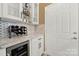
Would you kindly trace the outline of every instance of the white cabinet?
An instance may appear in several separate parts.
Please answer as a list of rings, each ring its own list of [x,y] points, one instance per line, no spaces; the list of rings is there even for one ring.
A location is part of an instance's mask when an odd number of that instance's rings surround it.
[[[20,3],[4,3],[0,4],[0,13],[1,15],[0,16],[6,18],[15,19],[16,20],[20,20],[21,22],[21,16],[22,8],[22,4]],[[2,12],[2,13],[1,14],[1,12]]]
[[[6,49],[0,49],[0,56],[6,56]]]
[[[38,43],[39,51],[39,55],[41,56],[43,54],[44,50],[44,37],[42,36],[38,39],[39,41],[39,45]]]
[[[31,6],[31,16],[32,24],[39,24],[39,3],[32,3]]]
[[[2,4],[0,2],[0,17],[2,17]]]
[[[32,39],[31,44],[31,55],[34,56],[39,56],[39,51],[38,44],[38,42],[39,44],[38,39]]]
[[[43,48],[44,50],[44,42],[43,44],[44,40],[43,36],[41,36],[41,37],[33,39],[32,38],[31,45],[31,55],[34,56],[41,56],[44,51]]]

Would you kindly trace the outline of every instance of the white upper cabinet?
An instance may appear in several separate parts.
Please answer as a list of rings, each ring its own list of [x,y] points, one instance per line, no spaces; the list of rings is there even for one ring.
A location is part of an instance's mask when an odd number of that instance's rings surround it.
[[[17,20],[22,21],[27,23],[38,24],[39,24],[39,3],[0,3],[0,17],[8,18]]]
[[[22,9],[22,4],[20,3],[4,3],[0,4],[1,5],[0,8],[0,13],[1,15],[0,14],[1,17],[13,19],[22,21],[21,17]],[[2,13],[1,14],[1,12],[2,12]]]
[[[2,4],[0,2],[0,17],[2,17]]]
[[[32,5],[31,8],[31,14],[32,24],[39,24],[39,4],[37,3],[33,3],[35,4],[30,4]]]

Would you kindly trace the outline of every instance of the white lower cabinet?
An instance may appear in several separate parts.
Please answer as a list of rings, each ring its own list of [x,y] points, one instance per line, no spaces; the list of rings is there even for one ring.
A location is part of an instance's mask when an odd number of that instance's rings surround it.
[[[43,36],[42,36],[38,38],[36,38],[31,40],[31,56],[41,56],[44,50],[43,51],[44,47],[44,45],[43,41],[44,43],[43,39],[44,41]]]
[[[39,37],[39,46],[38,44],[39,48],[39,52],[40,56],[44,53],[44,39],[43,35],[40,39]]]

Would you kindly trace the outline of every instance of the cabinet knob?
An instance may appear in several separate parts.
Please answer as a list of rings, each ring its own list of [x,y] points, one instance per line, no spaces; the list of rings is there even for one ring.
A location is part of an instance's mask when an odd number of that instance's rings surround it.
[[[73,32],[73,34],[77,34],[77,32]]]
[[[41,40],[41,38],[37,39],[40,40]]]
[[[40,41],[38,48],[40,49],[41,47],[41,43]]]
[[[76,37],[71,38],[77,40],[77,37]]]

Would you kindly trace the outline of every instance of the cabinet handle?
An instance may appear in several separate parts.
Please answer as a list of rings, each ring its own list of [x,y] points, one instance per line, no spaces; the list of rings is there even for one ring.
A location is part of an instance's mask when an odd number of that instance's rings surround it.
[[[73,34],[77,34],[77,32],[73,32]]]
[[[40,40],[41,40],[41,38],[37,39]]]
[[[40,41],[38,48],[40,49],[41,47],[41,43]]]
[[[22,19],[22,15],[23,15],[21,11],[21,17]]]
[[[77,37],[76,37],[71,38],[77,40]]]

